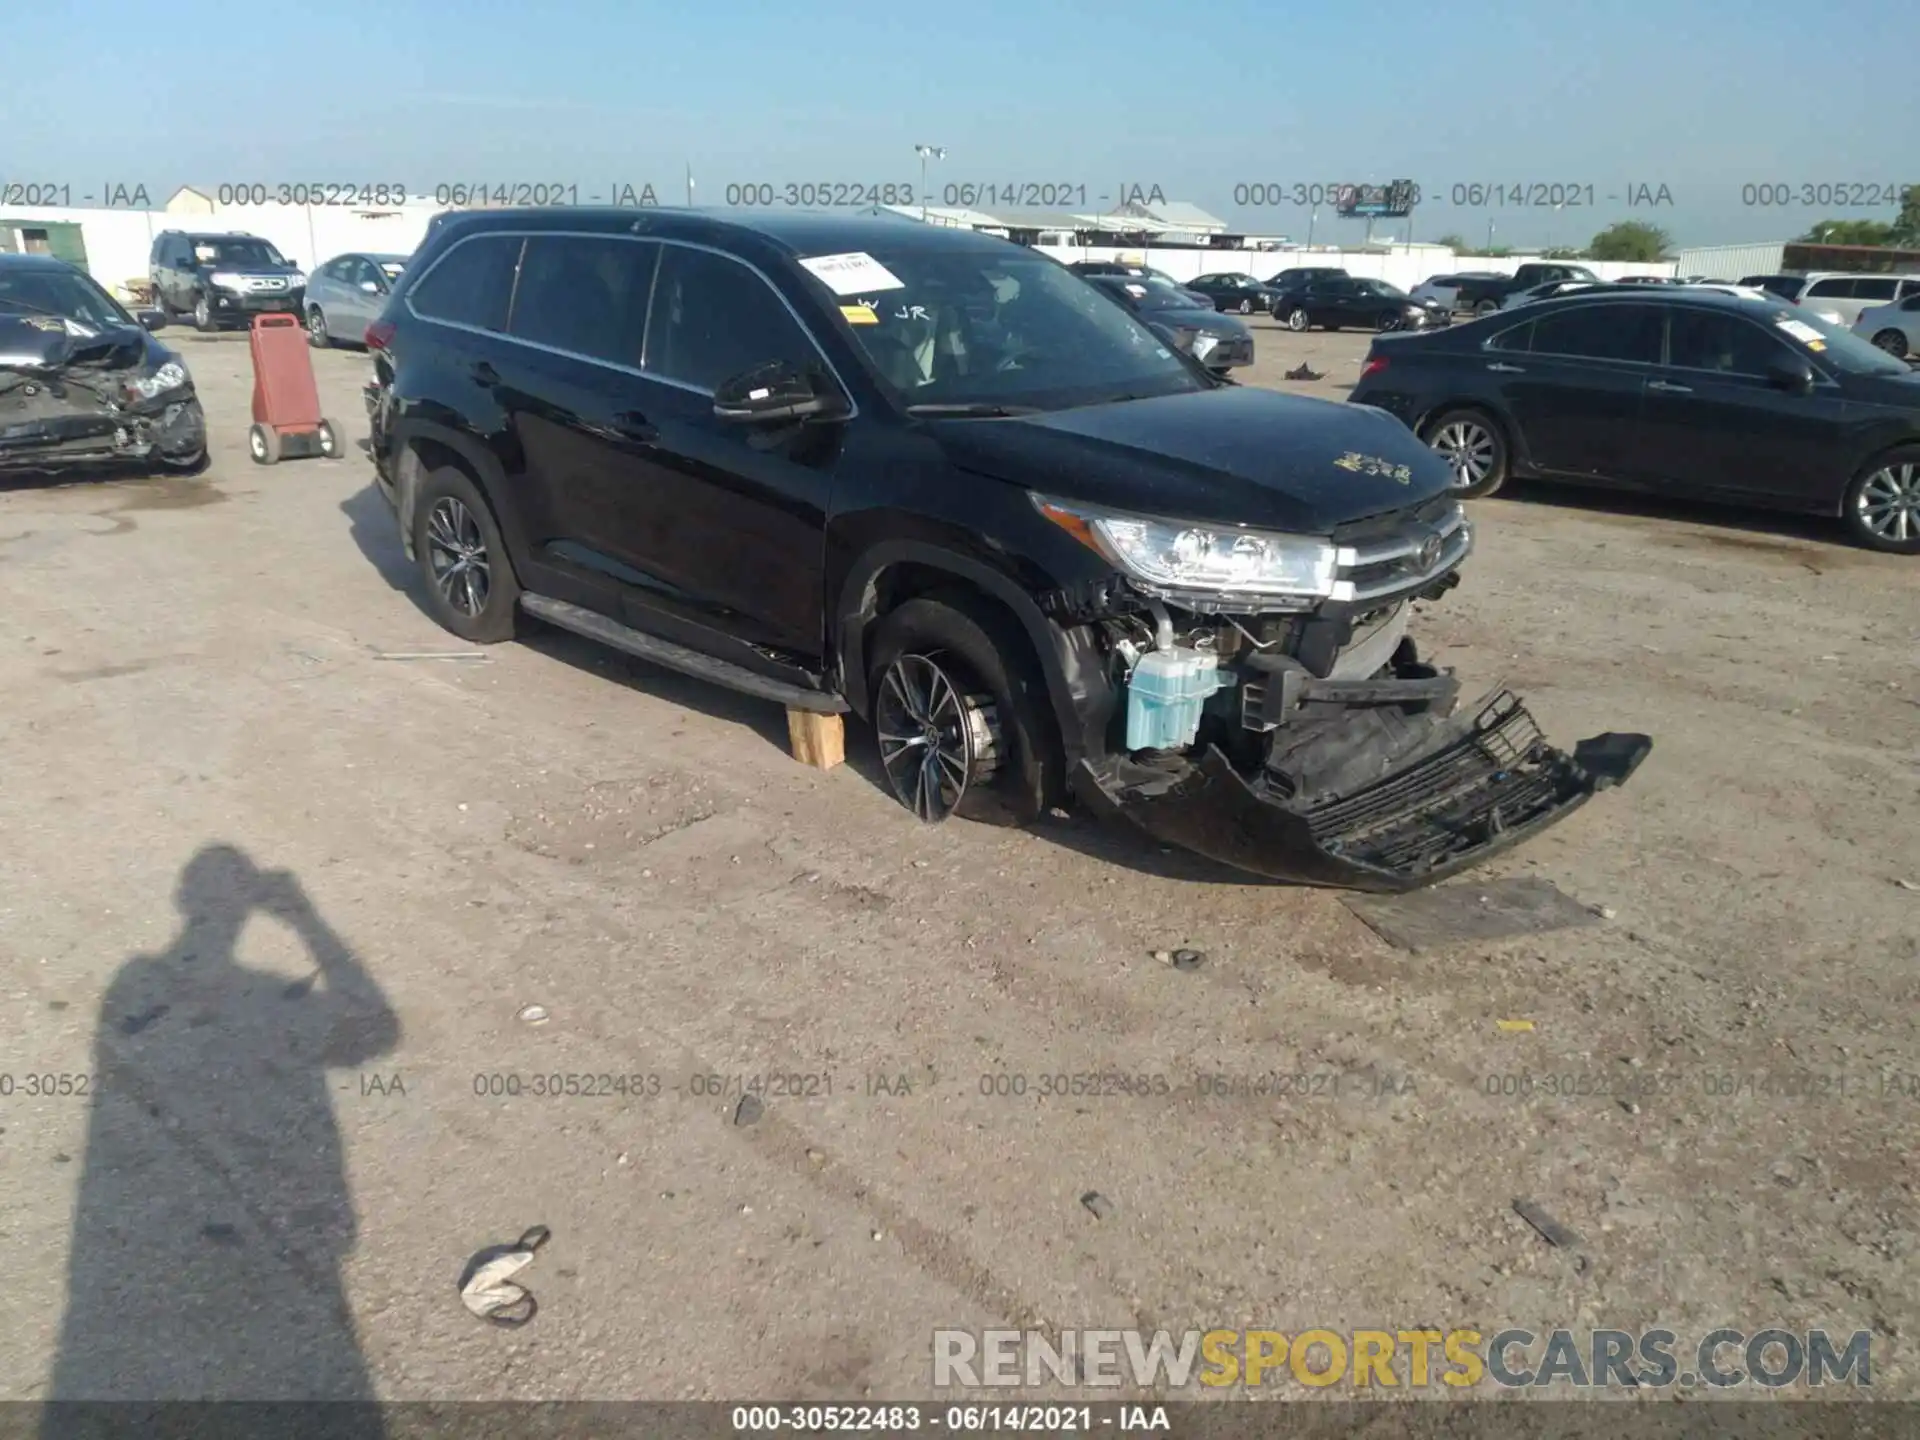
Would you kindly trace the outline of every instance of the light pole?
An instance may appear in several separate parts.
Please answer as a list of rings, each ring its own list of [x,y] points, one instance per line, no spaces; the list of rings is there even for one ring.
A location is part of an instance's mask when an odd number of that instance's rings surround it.
[[[1314,229],[1317,222],[1317,206],[1311,210],[1306,243],[1306,249],[1312,251]]]
[[[1491,217],[1488,222],[1488,231],[1487,252],[1490,255],[1494,247],[1493,243],[1495,228],[1495,222]]]
[[[929,160],[944,160],[946,153],[945,148],[917,143],[914,148],[921,161],[921,176],[922,222],[926,224],[928,217],[927,188],[927,169]]]
[[[1552,206],[1553,216],[1550,225],[1547,250],[1551,251],[1555,248],[1554,241],[1557,228],[1559,214],[1564,206],[1564,202]]]

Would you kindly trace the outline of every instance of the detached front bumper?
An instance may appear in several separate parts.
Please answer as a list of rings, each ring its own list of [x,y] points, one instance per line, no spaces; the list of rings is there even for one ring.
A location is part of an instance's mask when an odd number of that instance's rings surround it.
[[[1623,783],[1652,749],[1645,735],[1608,733],[1579,743],[1571,756],[1548,745],[1534,720],[1511,692],[1499,691],[1452,718],[1416,721],[1414,740],[1364,782],[1317,794],[1290,793],[1285,771],[1268,768],[1249,777],[1236,771],[1217,747],[1183,769],[1152,776],[1108,763],[1081,762],[1075,786],[1092,808],[1125,819],[1159,839],[1249,872],[1280,880],[1376,892],[1415,890],[1472,867],[1538,834],[1576,810],[1597,792]],[[1369,739],[1336,727],[1288,757],[1311,764],[1316,746],[1338,752],[1331,766],[1345,778],[1365,772]]]

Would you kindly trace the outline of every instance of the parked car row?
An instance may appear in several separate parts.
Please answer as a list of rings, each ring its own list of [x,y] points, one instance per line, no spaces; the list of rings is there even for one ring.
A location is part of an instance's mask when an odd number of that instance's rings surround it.
[[[1436,334],[1379,337],[1372,345],[1350,399],[1392,413],[1447,458],[1461,497],[1488,496],[1513,476],[1638,488],[1729,503],[1839,517],[1856,541],[1873,549],[1920,555],[1920,371],[1817,313],[1754,288],[1679,285],[1589,288],[1546,298]]]

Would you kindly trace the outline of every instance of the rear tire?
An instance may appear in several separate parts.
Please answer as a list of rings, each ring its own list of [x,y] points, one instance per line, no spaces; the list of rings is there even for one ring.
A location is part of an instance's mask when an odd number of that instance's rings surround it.
[[[271,426],[255,423],[249,429],[249,453],[254,462],[261,465],[273,465],[278,463],[282,456],[283,446],[278,430]]]
[[[909,599],[881,620],[872,648],[869,675],[870,712],[880,744],[883,766],[897,798],[926,822],[937,823],[952,815],[989,824],[1018,827],[1036,822],[1064,793],[1064,762],[1046,684],[1014,624],[967,594]],[[947,752],[947,759],[928,763],[928,717]],[[964,773],[954,774],[955,757]]]
[[[1425,427],[1421,439],[1448,462],[1454,477],[1453,495],[1461,499],[1482,498],[1497,493],[1508,477],[1510,459],[1506,436],[1496,421],[1480,410],[1464,408],[1446,411]]]
[[[493,644],[513,639],[518,629],[520,587],[491,511],[474,481],[463,471],[448,465],[428,472],[420,480],[413,507],[414,551],[426,584],[428,610],[445,629],[472,644]]]
[[[1920,554],[1920,446],[1904,446],[1869,461],[1847,489],[1842,516],[1850,534],[1857,544],[1885,553]]]
[[[1905,358],[1910,348],[1906,336],[1899,330],[1890,328],[1872,336],[1872,343],[1896,358]]]
[[[1305,332],[1310,327],[1310,316],[1304,309],[1297,306],[1289,310],[1285,318],[1285,323],[1288,329],[1297,333]]]
[[[1473,306],[1472,312],[1475,317],[1484,317],[1496,313],[1500,308],[1500,303],[1492,299],[1482,299]]]
[[[307,318],[307,326],[309,342],[312,347],[320,349],[331,348],[334,343],[322,310],[317,305],[309,308]]]

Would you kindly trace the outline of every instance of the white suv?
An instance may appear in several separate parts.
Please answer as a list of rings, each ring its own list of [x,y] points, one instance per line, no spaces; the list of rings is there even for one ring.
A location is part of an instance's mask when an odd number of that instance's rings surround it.
[[[1805,282],[1791,299],[1816,313],[1837,315],[1839,324],[1850,328],[1867,308],[1889,304],[1920,292],[1920,276],[1823,272],[1815,272],[1805,276]]]

